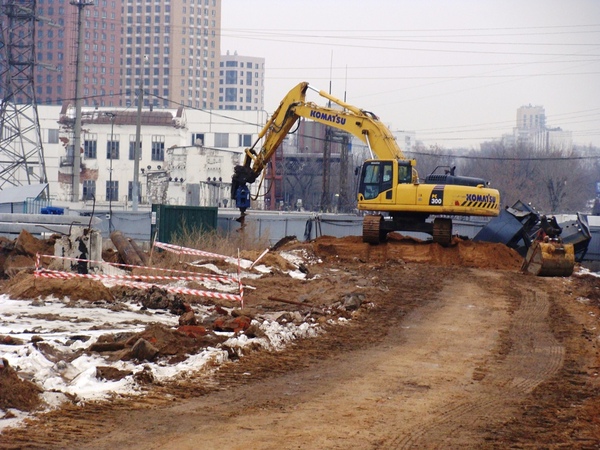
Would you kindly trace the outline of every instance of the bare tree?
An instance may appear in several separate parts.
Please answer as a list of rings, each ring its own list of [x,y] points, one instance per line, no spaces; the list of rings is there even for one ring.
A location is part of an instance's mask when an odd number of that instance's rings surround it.
[[[490,181],[492,185],[500,191],[502,204],[509,207],[518,200],[532,204],[541,210],[550,213],[579,211],[585,209],[587,201],[590,197],[590,185],[589,178],[581,175],[588,172],[581,160],[576,159],[577,154],[563,150],[538,151],[526,146],[507,146],[499,142],[493,142],[483,147],[481,152],[472,153],[473,158],[466,161],[468,171]]]

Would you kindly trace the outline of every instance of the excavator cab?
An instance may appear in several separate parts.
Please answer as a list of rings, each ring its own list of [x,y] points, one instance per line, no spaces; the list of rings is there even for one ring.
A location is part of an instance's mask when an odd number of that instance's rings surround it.
[[[359,187],[359,198],[366,200],[372,200],[376,198],[383,192],[389,192],[391,196],[391,191],[398,183],[409,184],[413,182],[415,171],[413,167],[413,160],[387,161],[389,160],[369,160],[364,163],[362,168]],[[398,166],[396,180],[394,180],[394,165]]]

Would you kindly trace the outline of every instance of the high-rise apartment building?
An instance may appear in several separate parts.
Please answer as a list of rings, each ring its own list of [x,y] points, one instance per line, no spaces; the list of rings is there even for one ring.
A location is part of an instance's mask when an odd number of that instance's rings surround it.
[[[503,136],[503,142],[507,144],[524,146],[538,151],[561,150],[569,150],[573,147],[572,132],[563,130],[559,127],[555,127],[551,128],[547,126],[545,110],[543,106],[534,106],[530,105],[522,106],[517,109],[517,116],[516,127],[513,128],[513,134]]]
[[[527,106],[522,106],[517,109],[517,128],[524,129],[532,129],[541,130],[545,129],[546,125],[546,119],[545,110],[543,106],[532,106],[531,104]]]
[[[68,0],[37,0],[35,13],[37,18],[35,26],[35,59],[34,82],[37,104],[60,104],[69,99],[75,99],[75,73],[78,6],[74,5]],[[82,77],[84,102],[91,105],[117,105],[119,99],[115,96],[120,93],[120,42],[121,22],[120,18],[121,6],[120,0],[96,0],[95,4],[83,7],[84,47],[84,61]],[[0,25],[5,26],[7,22],[6,16],[0,16]],[[25,101],[16,95],[16,102]]]
[[[236,53],[232,54],[228,52],[221,56],[219,78],[219,109],[230,110],[260,110],[264,109],[264,74],[265,58],[241,56]]]
[[[124,105],[134,104],[138,87],[143,81],[144,91],[149,94],[143,103],[171,108],[181,105],[198,108],[218,109],[217,88],[219,72],[220,48],[221,0],[159,0],[144,2],[140,0],[121,0],[123,4],[122,20],[123,24],[123,38],[121,66],[124,96]]]
[[[182,105],[195,108],[218,109],[221,9],[221,0],[96,0],[83,8],[84,41],[82,78],[83,88],[83,104],[90,106],[127,106],[137,104],[137,93],[141,82],[144,87],[144,104],[172,108]],[[35,88],[37,101],[41,104],[61,104],[75,97],[77,44],[77,26],[78,0],[38,0],[36,12],[39,19],[36,24],[36,51]]]

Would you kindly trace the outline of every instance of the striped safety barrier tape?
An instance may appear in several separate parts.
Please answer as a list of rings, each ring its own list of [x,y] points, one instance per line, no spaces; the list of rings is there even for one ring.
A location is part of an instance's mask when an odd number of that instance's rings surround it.
[[[232,294],[210,291],[201,290],[189,288],[166,285],[158,285],[154,283],[139,282],[120,279],[114,280],[116,284],[135,288],[146,289],[153,287],[158,286],[164,289],[168,292],[189,295],[209,297],[243,302],[243,292],[236,294]],[[35,276],[39,277],[57,279],[67,279],[79,277],[88,278],[99,280],[108,278],[106,276],[85,274],[79,274],[68,272],[62,272],[56,271],[50,272],[43,270],[35,272]]]
[[[51,255],[41,255],[37,253],[36,258],[36,268],[34,273],[35,277],[40,277],[57,279],[84,278],[101,281],[105,280],[120,285],[143,289],[148,289],[154,286],[159,286],[169,292],[190,295],[209,297],[236,301],[240,301],[243,308],[243,285],[241,281],[241,273],[239,263],[237,269],[237,279],[232,277],[200,274],[195,272],[172,269],[151,267],[114,263]],[[144,275],[140,274],[132,275],[102,274],[83,274],[41,268],[40,259],[43,257],[79,262],[99,266],[105,264],[119,268],[149,270],[163,272],[168,272],[172,275]],[[239,294],[233,294],[195,289],[148,282],[149,281],[212,281],[226,283],[238,283]],[[169,244],[155,242],[155,245],[174,252],[200,256],[217,257],[221,259],[230,259],[230,257]]]
[[[230,257],[213,253],[208,252],[184,247],[166,243],[155,241],[154,246],[159,248],[176,253],[191,255],[196,256],[202,256],[214,258],[225,259],[230,259]]]

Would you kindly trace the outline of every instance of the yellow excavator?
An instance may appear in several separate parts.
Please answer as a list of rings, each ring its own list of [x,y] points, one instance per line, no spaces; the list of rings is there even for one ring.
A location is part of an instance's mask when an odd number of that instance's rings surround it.
[[[321,90],[314,89],[306,82],[302,82],[289,91],[260,133],[252,147],[245,150],[244,164],[235,167],[232,183],[232,196],[241,212],[240,223],[244,221],[245,212],[250,206],[250,192],[248,184],[252,183],[261,175],[272,156],[299,118],[315,121],[350,133],[365,143],[376,159],[366,160],[362,165],[358,191],[358,210],[371,212],[363,219],[363,241],[374,244],[384,241],[388,233],[394,231],[413,231],[431,234],[434,242],[447,246],[452,240],[452,222],[450,216],[499,216],[500,197],[498,190],[490,188],[485,180],[478,178],[456,176],[453,169],[441,174],[430,174],[423,181],[419,179],[415,160],[406,159],[391,132],[375,114],[348,104]],[[305,99],[308,88],[322,96],[340,108],[320,106]],[[431,222],[430,216],[436,216]]]

